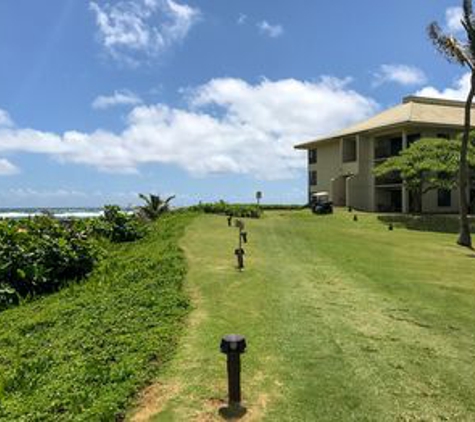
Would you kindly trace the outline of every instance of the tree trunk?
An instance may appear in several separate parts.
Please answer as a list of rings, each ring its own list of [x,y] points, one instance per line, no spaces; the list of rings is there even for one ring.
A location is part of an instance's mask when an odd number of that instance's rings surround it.
[[[465,113],[464,130],[461,147],[460,156],[459,183],[460,222],[460,228],[459,237],[457,243],[462,246],[472,247],[470,228],[468,217],[468,200],[467,196],[468,182],[468,167],[467,158],[471,127],[471,112],[473,99],[475,95],[475,71],[472,71],[471,80],[471,85],[465,106]]]

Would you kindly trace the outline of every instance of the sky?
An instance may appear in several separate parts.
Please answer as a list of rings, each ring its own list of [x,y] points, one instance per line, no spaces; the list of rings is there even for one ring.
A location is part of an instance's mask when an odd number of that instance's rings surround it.
[[[0,207],[99,206],[112,202],[123,206],[138,203],[137,193],[176,194],[176,205],[223,199],[242,202],[253,202],[256,190],[261,190],[267,203],[302,203],[306,202],[307,177],[305,152],[295,151],[293,145],[329,134],[399,103],[404,96],[414,94],[463,100],[469,83],[466,69],[446,62],[427,39],[426,26],[435,19],[444,30],[462,37],[460,1],[444,0],[353,1],[271,0],[1,0],[0,5]]]

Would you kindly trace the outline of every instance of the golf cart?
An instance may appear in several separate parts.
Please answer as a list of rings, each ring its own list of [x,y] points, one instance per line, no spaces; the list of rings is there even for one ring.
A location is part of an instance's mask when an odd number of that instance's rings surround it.
[[[329,192],[319,192],[312,195],[311,206],[312,212],[319,215],[324,214],[333,214],[333,203],[329,199]]]

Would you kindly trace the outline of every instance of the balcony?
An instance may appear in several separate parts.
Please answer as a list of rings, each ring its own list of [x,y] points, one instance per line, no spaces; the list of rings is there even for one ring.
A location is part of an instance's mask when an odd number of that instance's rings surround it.
[[[400,172],[392,172],[384,176],[376,177],[375,180],[375,185],[378,186],[384,186],[401,185],[402,183],[402,178]]]
[[[388,158],[395,156],[399,154],[403,147],[402,138],[400,137],[393,137],[391,138],[382,138],[376,139],[374,153],[374,157],[375,161],[383,161]]]

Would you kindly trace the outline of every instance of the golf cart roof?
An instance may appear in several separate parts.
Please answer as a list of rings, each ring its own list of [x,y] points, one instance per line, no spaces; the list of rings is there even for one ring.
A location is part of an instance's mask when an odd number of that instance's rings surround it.
[[[317,192],[319,193],[315,193],[311,196],[315,197],[318,197],[329,196],[329,193],[327,192]]]

